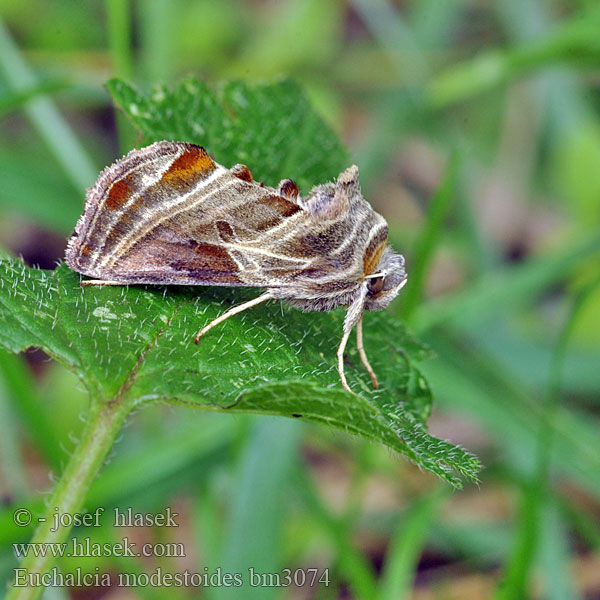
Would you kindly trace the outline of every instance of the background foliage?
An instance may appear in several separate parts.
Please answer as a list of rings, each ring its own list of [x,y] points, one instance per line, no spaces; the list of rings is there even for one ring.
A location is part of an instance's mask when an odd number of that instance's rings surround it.
[[[103,81],[115,75],[134,79],[146,88],[159,81],[172,83],[190,71],[209,81],[241,76],[256,81],[286,73],[300,80],[326,120],[342,135],[360,169],[364,193],[391,224],[393,245],[407,255],[410,270],[421,282],[389,308],[432,346],[438,358],[421,363],[438,403],[430,422],[433,433],[474,450],[485,462],[481,485],[450,496],[433,479],[371,444],[292,421],[219,416],[157,407],[137,414],[90,495],[90,505],[129,506],[148,512],[175,505],[185,516],[191,567],[276,570],[286,566],[329,566],[334,583],[317,597],[406,598],[418,573],[412,597],[526,598],[536,586],[546,598],[593,598],[599,594],[598,570],[600,471],[598,428],[599,194],[600,124],[598,108],[598,7],[588,2],[439,0],[322,2],[318,0],[260,1],[47,2],[2,0],[0,39],[0,238],[4,246],[33,264],[52,269],[81,210],[83,193],[101,168],[138,141],[137,133],[119,117],[118,135]],[[0,486],[8,505],[0,514],[0,565],[7,575],[14,564],[11,543],[31,536],[11,523],[14,507],[40,503],[36,490],[49,488],[48,467],[59,472],[72,447],[85,397],[71,373],[30,352],[25,358],[0,354]],[[90,564],[105,570],[150,570],[169,561],[137,565],[110,557]],[[161,589],[126,590],[133,597],[163,597]],[[258,597],[291,597],[292,591],[260,589]],[[104,527],[93,535],[114,542],[120,535]],[[165,532],[150,529],[142,534],[156,541]],[[206,597],[227,596],[231,591],[214,588]]]
[[[80,277],[63,264],[51,272],[28,268],[19,260],[0,261],[0,344],[15,352],[37,346],[75,372],[92,397],[107,403],[133,401],[137,406],[157,400],[229,412],[264,413],[322,423],[384,443],[411,458],[418,466],[432,471],[458,488],[462,485],[454,470],[476,481],[479,461],[460,449],[426,434],[426,420],[431,412],[431,394],[426,381],[414,363],[429,353],[393,318],[368,319],[370,338],[367,348],[376,349],[375,363],[382,385],[374,392],[365,369],[357,369],[360,359],[356,348],[347,352],[356,394],[344,393],[336,367],[336,352],[343,329],[343,315],[307,315],[280,307],[262,308],[227,322],[196,346],[194,333],[224,312],[234,302],[242,303],[243,291],[146,287],[80,288]],[[336,137],[311,108],[299,88],[289,81],[253,86],[237,80],[214,92],[190,77],[171,90],[161,85],[149,97],[122,80],[114,79],[107,84],[116,102],[144,133],[144,144],[163,139],[204,143],[224,166],[244,161],[257,166],[255,177],[274,187],[291,172],[301,182],[330,181],[340,173],[348,159]]]

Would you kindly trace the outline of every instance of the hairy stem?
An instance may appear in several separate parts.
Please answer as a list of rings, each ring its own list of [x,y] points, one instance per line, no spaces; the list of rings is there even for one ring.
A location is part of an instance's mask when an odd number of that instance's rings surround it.
[[[44,513],[37,519],[39,524],[32,539],[31,544],[45,545],[66,543],[71,527],[60,525],[55,528],[56,514],[72,515],[81,512],[88,490],[103,464],[124,421],[131,409],[129,403],[122,401],[107,402],[99,400],[93,400],[79,443],[71,457],[47,505]],[[31,551],[23,560],[16,571],[12,589],[8,591],[7,600],[33,600],[40,597],[44,589],[44,585],[36,585],[36,580],[52,569],[54,558],[52,551],[47,551],[45,556],[37,556]]]

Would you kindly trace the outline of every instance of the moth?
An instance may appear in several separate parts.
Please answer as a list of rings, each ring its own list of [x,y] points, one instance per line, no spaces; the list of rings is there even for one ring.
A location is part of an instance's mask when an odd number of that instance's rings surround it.
[[[337,368],[343,388],[351,392],[344,371],[344,351],[354,326],[360,358],[376,388],[379,384],[363,347],[363,311],[384,309],[396,296],[407,280],[404,257],[388,247],[388,225],[382,216],[375,212],[361,194],[357,166],[352,166],[339,175],[337,181],[315,186],[304,199],[292,179],[283,179],[275,189],[254,181],[248,166],[238,164],[228,169],[216,163],[202,147],[188,143],[163,141],[132,152],[105,169],[87,193],[84,211],[69,241],[65,259],[71,269],[96,279],[82,282],[87,285],[158,284],[258,287],[266,290],[260,295],[225,312],[196,333],[195,342],[227,318],[268,300],[282,300],[304,311],[326,311],[339,306],[348,306],[337,354]]]

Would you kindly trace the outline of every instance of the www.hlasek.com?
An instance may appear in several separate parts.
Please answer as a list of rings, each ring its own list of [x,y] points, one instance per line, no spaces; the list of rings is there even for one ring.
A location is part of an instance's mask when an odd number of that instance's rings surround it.
[[[160,566],[151,573],[102,573],[97,566],[93,572],[86,572],[78,568],[73,573],[63,573],[55,568],[44,574],[28,573],[26,569],[15,568],[14,587],[83,587],[87,586],[104,587],[238,587],[246,585],[253,587],[329,586],[329,570],[314,568],[285,569],[276,573],[266,573],[257,571],[251,566],[246,573],[236,572],[225,572],[220,567],[210,572],[206,566],[202,572],[191,572],[187,570],[175,573],[165,572]]]
[[[126,537],[119,542],[104,543],[92,542],[89,537],[81,538],[74,537],[69,542],[59,543],[13,543],[13,549],[16,557],[20,559],[30,555],[41,557],[49,556],[54,557],[106,557],[110,556],[119,557],[185,557],[185,546],[181,543],[146,543],[139,546]]]

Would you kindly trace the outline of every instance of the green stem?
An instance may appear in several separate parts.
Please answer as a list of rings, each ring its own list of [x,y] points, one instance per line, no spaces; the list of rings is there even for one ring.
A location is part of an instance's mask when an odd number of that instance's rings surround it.
[[[30,544],[57,544],[66,543],[71,526],[55,526],[55,514],[73,515],[81,512],[87,493],[102,466],[125,419],[132,408],[129,403],[120,401],[107,402],[93,399],[87,420],[78,445],[71,457],[67,466],[46,507],[45,512],[38,520],[39,524]],[[24,581],[29,581],[50,571],[54,561],[53,553],[49,550],[46,556],[37,556],[32,552],[25,557],[18,568],[25,570],[17,573],[25,574]],[[43,586],[29,586],[13,587],[8,591],[7,600],[33,600],[39,598],[44,590]]]
[[[106,0],[106,8],[108,24],[108,37],[110,54],[115,74],[119,77],[126,79],[132,79],[134,72],[133,60],[131,52],[131,10],[128,0]]]
[[[129,0],[105,0],[107,19],[109,48],[114,76],[131,81],[134,76],[134,61],[132,53],[132,21],[131,8]],[[116,111],[116,118],[120,149],[123,154],[132,148],[138,140],[138,136],[126,117],[121,111]]]
[[[172,0],[142,0],[135,3],[136,9],[135,16],[139,29],[139,36],[140,50],[139,54],[140,66],[143,80],[152,83],[161,81],[166,82],[172,79],[174,70],[173,57],[174,42],[177,36],[174,17],[175,13]]]

